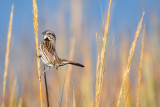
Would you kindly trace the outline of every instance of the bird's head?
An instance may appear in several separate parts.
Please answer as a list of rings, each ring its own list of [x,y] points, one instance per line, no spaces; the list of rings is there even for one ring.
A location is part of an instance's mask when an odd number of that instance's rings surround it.
[[[45,41],[49,41],[56,42],[56,38],[55,34],[51,31],[49,30],[45,30],[47,31],[42,32],[43,36],[43,38]]]

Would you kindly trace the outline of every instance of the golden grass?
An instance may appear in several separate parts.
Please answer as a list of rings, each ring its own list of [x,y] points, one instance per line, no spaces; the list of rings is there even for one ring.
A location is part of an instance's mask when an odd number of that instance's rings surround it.
[[[100,56],[98,50],[99,46],[98,48],[98,41],[97,32],[96,35],[97,45],[98,49],[97,47],[97,57],[96,70],[96,88],[95,86],[96,90],[98,90],[99,78],[99,68],[100,60]],[[95,93],[95,98],[99,97],[98,96],[98,92]],[[97,100],[99,99],[95,99],[95,103],[97,103]]]
[[[88,46],[86,41],[82,43],[84,44],[82,45],[81,46],[81,47],[83,55],[84,62],[82,63],[86,66],[85,67],[83,71],[81,83],[81,91],[83,92],[81,92],[84,96],[85,98],[85,103],[88,105],[86,106],[92,107],[93,105],[93,99],[92,95],[93,96],[91,92],[92,88],[91,79],[91,73],[92,75],[91,71],[91,67],[92,69],[91,64],[91,55],[90,57],[91,53],[90,46]],[[84,98],[82,99],[83,101],[84,99]]]
[[[76,20],[77,19],[71,16],[72,35],[82,35],[85,37],[80,38],[79,42],[72,41],[67,37],[61,39],[63,40],[58,39],[62,37],[61,34],[57,36],[57,44],[58,42],[57,48],[66,42],[70,41],[70,48],[64,46],[63,49],[69,51],[70,55],[68,59],[72,60],[76,49],[75,46],[80,47],[78,54],[81,58],[83,55],[83,61],[85,68],[74,67],[74,71],[81,70],[83,72],[74,72],[74,78],[72,78],[73,68],[69,65],[61,68],[57,71],[53,67],[52,71],[53,70],[57,72],[50,72],[50,73],[54,74],[47,77],[49,86],[49,96],[51,101],[49,106],[57,106],[61,103],[62,106],[70,106],[77,107],[75,106],[90,107],[95,106],[97,107],[102,106],[115,107],[124,106],[128,107],[133,106],[140,106],[145,107],[149,105],[155,106],[155,107],[160,105],[159,98],[160,100],[158,89],[159,91],[159,62],[159,45],[158,38],[159,30],[156,33],[158,20],[156,21],[151,18],[151,22],[150,31],[153,32],[149,37],[152,36],[151,38],[147,38],[146,33],[147,31],[144,27],[142,33],[141,32],[143,20],[144,14],[139,18],[138,27],[135,34],[133,37],[132,45],[129,46],[129,41],[123,38],[117,38],[116,43],[113,47],[112,51],[109,50],[111,53],[106,52],[105,48],[109,46],[105,45],[112,43],[107,41],[113,39],[108,37],[108,28],[110,23],[110,12],[111,0],[108,8],[108,17],[104,19],[102,14],[103,28],[104,37],[96,35],[97,45],[97,61],[95,64],[95,48],[96,48],[92,37],[86,35],[93,31],[88,30],[88,23],[85,22],[84,29],[81,22],[81,18],[82,14],[85,15],[80,9],[84,9],[82,3],[81,6],[73,0],[76,3],[72,3],[72,8],[70,13],[76,15],[77,13],[80,14],[80,19]],[[0,98],[1,102],[0,103],[2,107],[9,106],[15,106],[21,107],[29,105],[34,107],[35,106],[48,106],[44,104],[44,96],[42,93],[43,81],[36,79],[30,75],[31,72],[40,73],[40,67],[38,58],[36,59],[37,63],[31,61],[34,54],[27,56],[25,55],[32,52],[32,45],[25,45],[24,47],[22,42],[18,42],[17,45],[14,45],[14,51],[10,52],[12,48],[12,38],[14,42],[14,40],[11,31],[12,25],[12,19],[10,15],[10,23],[8,29],[7,41],[6,45],[5,62],[3,60],[3,45],[0,54],[1,60],[1,64],[5,63],[3,82],[2,94],[3,94]],[[33,15],[36,46],[38,56],[38,24],[42,23],[37,21],[38,16],[37,1],[33,0]],[[141,50],[137,50],[140,55],[140,59],[135,58],[135,61],[133,58],[136,45],[138,45],[137,42],[140,32],[143,35],[141,47]],[[56,12],[56,16],[59,18],[64,17],[60,20],[66,21],[65,16],[66,9],[70,11],[66,5],[60,5],[60,11]],[[64,23],[57,27],[64,27],[61,29],[62,35],[66,33],[69,34],[68,30],[68,24]],[[16,63],[11,63],[16,57],[10,57],[12,53],[14,54],[12,56],[20,55],[23,46],[24,53],[19,57],[21,62],[18,63],[19,59],[14,62]],[[135,70],[138,66],[132,65],[133,59],[135,63],[139,63],[139,68],[137,73],[130,71],[131,69]],[[119,31],[121,32],[117,32],[120,37],[128,37],[120,35],[126,35],[129,37],[124,31]],[[61,79],[64,75],[65,73],[65,81],[62,88],[61,83]],[[63,73],[58,71],[66,67],[67,67],[66,72]],[[32,44],[29,36],[24,36],[24,38],[29,39],[28,44]],[[13,73],[9,70],[16,71],[16,78],[13,78]],[[15,16],[14,9],[13,6],[11,13],[13,18]],[[76,8],[77,4],[79,6],[80,12],[76,12]],[[105,68],[110,72],[105,75]],[[56,22],[54,26],[58,26],[60,21]],[[145,46],[146,48],[144,50],[144,37],[146,41]],[[14,93],[16,89],[20,90],[18,93]],[[120,44],[121,42],[125,43],[122,47]],[[105,53],[109,56],[105,59]],[[96,69],[96,75],[92,73]],[[56,19],[55,15],[50,15]],[[138,76],[136,81],[134,76]],[[76,86],[72,84],[72,80],[76,85]],[[61,95],[61,90],[65,92]],[[43,19],[42,24],[46,22]],[[93,92],[95,93],[95,97],[93,97]],[[143,78],[143,82],[141,82],[142,76]],[[136,83],[135,86],[131,82]],[[102,5],[101,7],[101,14],[102,12]],[[45,27],[41,25],[42,29]],[[19,37],[14,39],[18,40]],[[91,86],[94,85],[95,89]],[[34,2],[36,6],[34,8]],[[52,19],[49,19],[48,23]],[[127,49],[129,52],[127,55]],[[63,101],[59,99],[65,99]],[[59,30],[56,31],[58,34]],[[95,24],[96,27],[97,20]],[[77,28],[75,26],[78,24]],[[128,45],[130,49],[128,49]],[[112,3],[113,6],[113,0]]]
[[[97,70],[96,74],[97,76],[98,74],[98,78],[96,75],[96,84],[95,97],[95,107],[98,107],[100,102],[101,89],[102,89],[103,78],[104,66],[105,52],[106,45],[107,41],[108,31],[109,27],[110,15],[111,1],[111,0],[110,1],[108,11],[107,20],[105,24],[104,32],[104,36],[102,48],[100,59],[100,63],[101,62],[99,66],[100,66],[100,68],[99,73]],[[99,59],[99,54],[97,58]],[[97,61],[98,64],[99,62],[97,59],[98,63]]]
[[[68,68],[66,76],[65,87],[65,106],[67,107],[68,105],[68,97],[69,93],[70,81],[71,73],[72,69],[72,65],[68,65]],[[71,46],[70,52],[69,56],[70,54],[69,59],[72,60],[73,59],[74,53],[75,39],[73,39],[70,46]]]
[[[9,59],[10,46],[11,36],[12,31],[12,27],[13,13],[14,5],[12,5],[11,13],[10,14],[10,18],[8,31],[7,44],[6,49],[5,62],[5,67],[3,79],[3,97],[2,101],[3,99],[2,103],[2,107],[4,107],[5,103],[5,98],[6,84],[7,77],[8,73]]]
[[[18,107],[22,107],[22,98],[20,98],[18,103]]]
[[[98,73],[100,61],[99,57],[100,58],[98,50],[99,46],[98,48],[98,40],[97,33],[96,34],[97,45],[98,49],[97,47],[97,57],[96,70],[96,90],[99,90],[97,89],[98,87],[98,74],[100,73]],[[98,94],[98,93],[97,92],[97,94]],[[97,96],[97,95],[96,94],[96,96]]]
[[[32,0],[33,6],[33,17],[34,31],[36,46],[36,50],[38,57],[40,55],[39,52],[38,36],[38,10],[36,0]],[[40,63],[40,59],[41,58],[37,57],[37,63],[38,73],[39,83],[40,97],[40,101],[41,107],[42,107],[42,98],[43,100],[42,93],[42,88],[40,75],[41,75]]]
[[[143,32],[142,45],[141,51],[140,60],[139,68],[138,77],[137,90],[137,96],[136,107],[140,106],[139,105],[139,101],[140,87],[141,79],[142,67],[143,55],[144,41],[145,31],[146,33],[145,29],[145,25],[143,28]]]
[[[143,11],[142,17],[138,25],[137,30],[135,34],[135,39],[132,44],[130,49],[130,53],[129,54],[127,67],[123,75],[122,83],[121,86],[118,98],[117,103],[117,107],[119,107],[122,94],[123,89],[126,81],[126,79],[128,76],[130,70],[132,58],[133,58],[135,48],[139,35],[141,31],[143,18],[144,14],[144,13]]]
[[[126,80],[127,82],[126,83],[123,92],[124,90],[124,95],[123,93],[124,97],[122,98],[123,100],[122,99],[123,102],[123,106],[127,106],[125,107],[130,106],[132,106],[130,104],[131,98],[131,94],[130,90],[131,84],[129,76]],[[122,60],[121,64],[122,62],[121,68],[123,69],[119,70],[123,72],[118,72],[123,74],[126,68],[127,62],[127,57],[128,51],[127,53],[128,47],[127,48],[128,43],[127,42],[123,42],[122,45],[123,45],[122,48],[123,48],[122,55],[122,59],[120,60]],[[127,41],[126,38],[123,38],[124,41]],[[117,87],[117,94],[118,92],[118,85]],[[120,80],[120,75],[119,78]]]
[[[100,57],[98,53],[97,57],[97,61],[96,72],[96,90],[98,90],[98,86],[99,78],[99,71],[98,73],[99,68],[98,70],[99,64],[99,57]],[[96,93],[96,97],[98,97],[98,93]]]
[[[11,89],[11,94],[10,98],[9,107],[12,107],[13,105],[14,94],[17,82],[17,78],[15,78],[13,82],[13,85]]]
[[[75,90],[73,85],[73,107],[76,107],[75,94]]]

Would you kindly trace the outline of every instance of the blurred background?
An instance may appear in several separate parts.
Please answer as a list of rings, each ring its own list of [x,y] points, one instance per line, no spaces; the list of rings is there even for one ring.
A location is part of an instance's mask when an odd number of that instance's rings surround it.
[[[102,49],[98,46],[102,44],[100,43],[96,44],[96,34],[101,37],[97,41],[102,41],[104,22],[105,24],[109,4],[109,0],[44,0],[46,1],[37,0],[38,5],[39,43],[42,39],[42,32],[48,29],[54,31],[57,38],[57,42],[56,46],[58,54],[61,58],[69,59],[71,49],[74,48],[73,60],[81,63],[85,65],[85,68],[81,68],[74,66],[72,68],[70,82],[68,106],[72,106],[73,94],[73,85],[75,92],[76,107],[88,107],[93,106],[95,93],[97,50],[99,51]],[[111,17],[105,57],[105,70],[100,107],[115,106],[117,97],[121,83],[123,72],[127,64],[127,60],[131,44],[134,39],[134,35],[143,12],[145,10],[145,14],[143,23],[146,27],[146,31],[144,49],[144,53],[142,77],[140,99],[140,106],[145,107],[153,107],[160,106],[160,81],[159,77],[160,73],[160,19],[160,0],[112,0],[111,11]],[[31,106],[32,107],[40,106],[39,93],[39,85],[37,73],[36,54],[34,32],[33,23],[32,0],[25,0],[21,1],[13,0],[0,0],[0,79],[0,96],[2,96],[3,78],[5,58],[7,37],[8,28],[11,9],[12,4],[14,4],[13,22],[10,53],[9,58],[9,67],[7,80],[6,99],[6,106],[11,95],[11,91],[13,86],[13,82],[16,77],[17,81],[14,97],[14,106],[18,106],[19,99],[22,99],[22,106],[25,107]],[[68,69],[68,65],[58,69],[58,71],[53,68],[47,71],[48,87],[51,106],[55,107],[59,106],[62,98],[62,107],[65,103],[63,95],[65,77]],[[128,93],[127,106],[135,107],[136,99],[137,74],[139,65],[141,45],[142,33],[141,33],[137,44],[136,49],[132,63],[130,75],[130,87]],[[45,97],[45,91],[44,82],[42,81],[43,92]],[[41,71],[43,71],[44,67],[43,63],[41,63]],[[2,97],[0,97],[0,104],[2,100]],[[46,103],[44,98],[44,104]]]

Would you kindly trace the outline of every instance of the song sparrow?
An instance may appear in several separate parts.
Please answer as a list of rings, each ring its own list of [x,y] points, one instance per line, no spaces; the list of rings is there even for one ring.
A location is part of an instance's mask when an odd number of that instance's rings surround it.
[[[47,67],[42,74],[48,70],[46,69],[48,69],[53,66],[54,68],[58,69],[58,67],[63,66],[67,64],[70,64],[82,67],[83,67],[85,66],[81,64],[76,62],[71,61],[64,59],[59,58],[56,51],[56,38],[55,34],[51,31],[49,30],[47,30],[42,33],[44,38],[43,37],[43,41],[41,41],[39,48],[39,50],[40,56],[39,56],[44,63],[46,66],[47,64]]]

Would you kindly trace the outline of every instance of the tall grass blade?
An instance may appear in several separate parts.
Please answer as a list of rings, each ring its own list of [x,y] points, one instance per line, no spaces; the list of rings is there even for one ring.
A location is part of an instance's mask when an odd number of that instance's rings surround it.
[[[12,31],[12,27],[13,13],[14,5],[12,5],[11,13],[10,14],[10,18],[8,31],[7,44],[6,48],[5,63],[5,67],[3,79],[3,94],[2,103],[2,107],[4,107],[5,103],[5,98],[6,84],[7,77],[8,73],[9,59],[10,47],[11,35]]]
[[[34,31],[36,46],[36,51],[38,56],[39,56],[39,52],[38,37],[38,10],[36,0],[32,0],[33,6],[33,17]],[[42,107],[42,98],[43,100],[42,95],[42,88],[40,74],[41,76],[40,63],[40,59],[41,58],[37,57],[37,63],[38,73],[39,83],[40,97],[40,101],[41,107]]]
[[[109,26],[110,16],[111,1],[112,0],[110,0],[109,7],[108,11],[107,20],[105,24],[104,32],[104,36],[102,48],[100,59],[100,66],[99,64],[100,69],[99,72],[97,71],[98,79],[96,76],[96,84],[95,99],[95,107],[98,107],[100,102],[101,89],[102,89],[103,78],[104,64],[105,55],[105,51],[107,40]],[[99,63],[98,61],[97,63]],[[99,56],[98,57],[99,59]]]
[[[73,107],[76,107],[75,94],[75,89],[73,85]]]
[[[140,88],[141,78],[142,68],[143,54],[144,43],[145,29],[145,25],[143,28],[143,32],[142,45],[141,51],[140,62],[139,67],[138,78],[137,91],[137,96],[136,107],[139,107],[139,100]]]
[[[13,82],[13,84],[11,90],[11,94],[10,98],[9,107],[13,107],[14,94],[17,82],[17,78],[15,78]]]
[[[70,81],[71,76],[72,66],[70,65],[68,65],[68,68],[66,76],[65,89],[65,107],[69,106],[68,105],[68,97],[69,93]],[[73,39],[71,43],[71,46],[69,59],[72,60],[74,55],[74,49],[75,43],[75,39]]]
[[[121,98],[122,96],[122,92],[124,88],[125,83],[129,73],[131,65],[131,62],[134,54],[135,48],[139,35],[141,31],[143,18],[144,14],[144,11],[141,18],[141,19],[138,25],[137,30],[135,34],[135,39],[132,43],[130,50],[130,53],[129,54],[127,67],[123,75],[122,83],[121,86],[118,98],[117,103],[117,107],[119,107]]]

